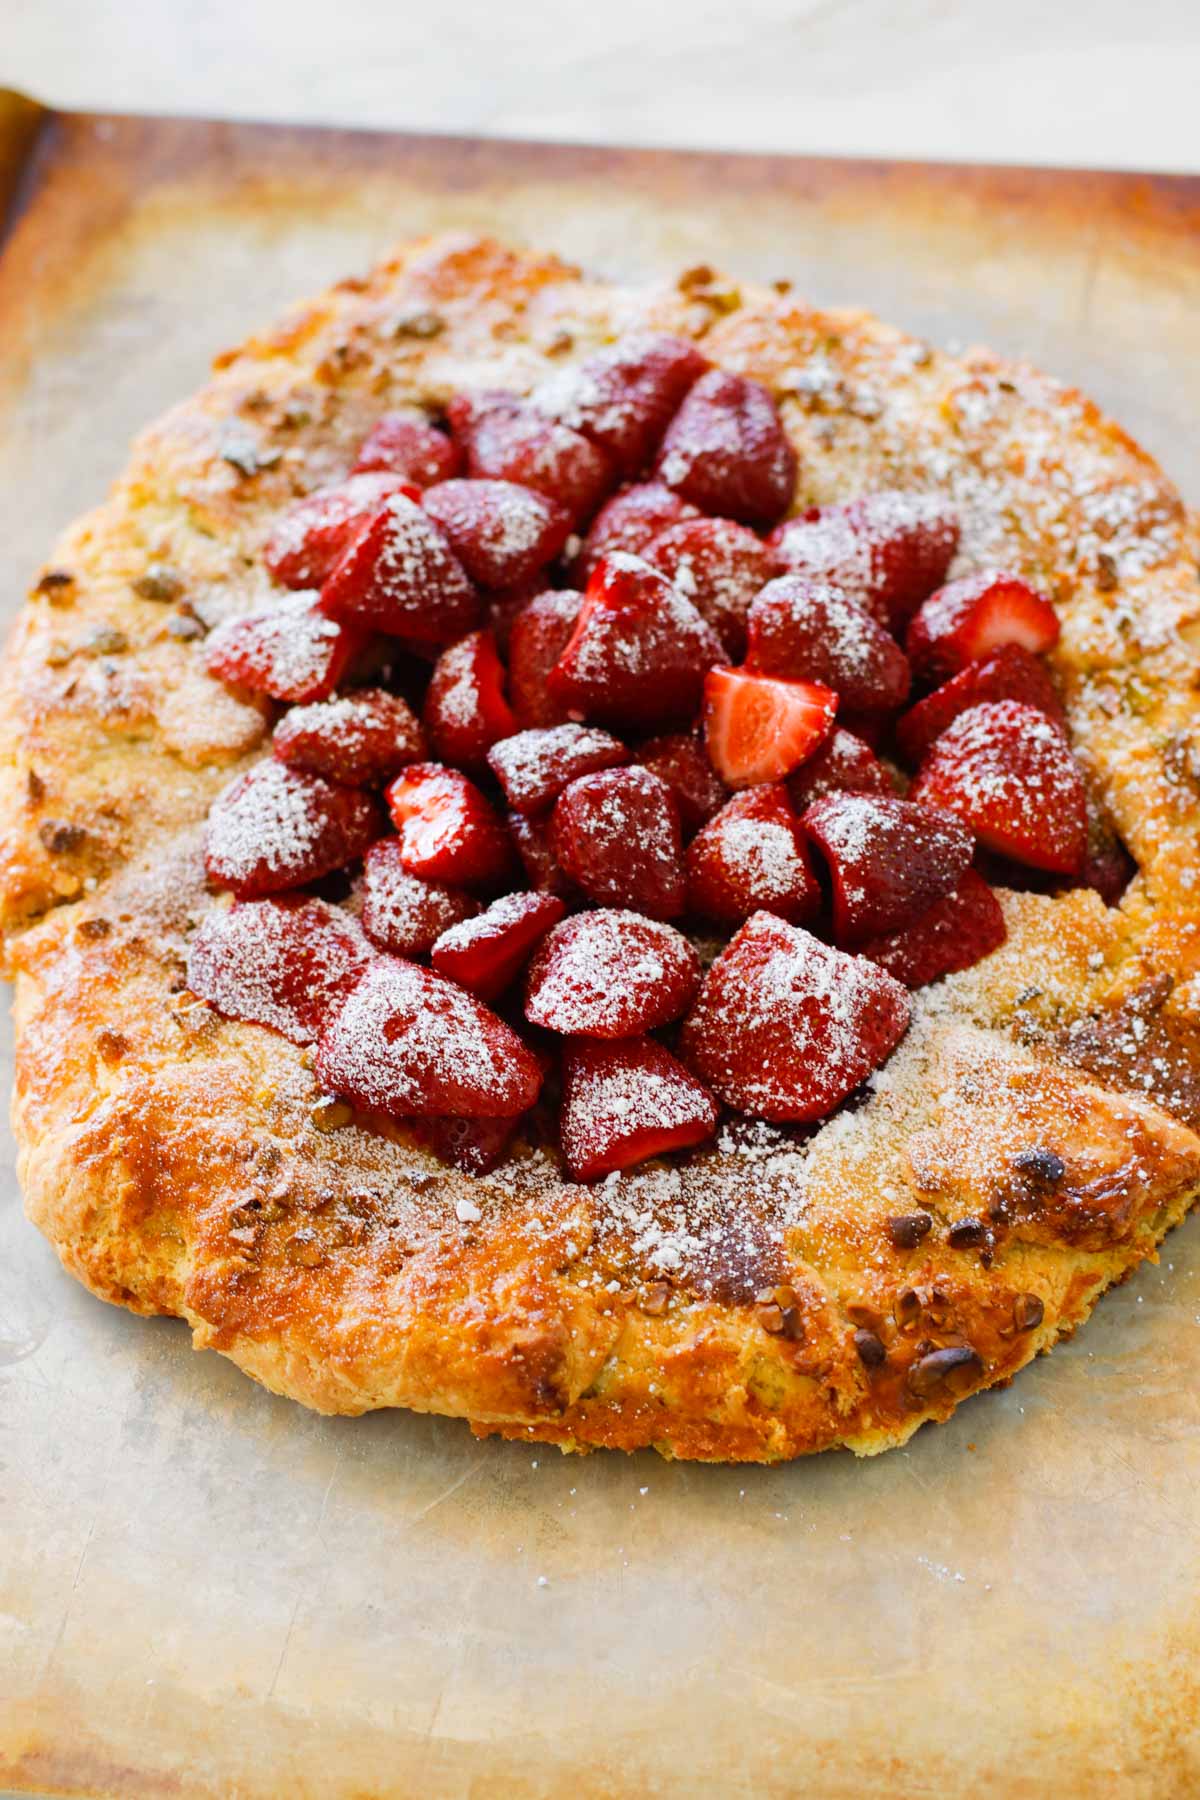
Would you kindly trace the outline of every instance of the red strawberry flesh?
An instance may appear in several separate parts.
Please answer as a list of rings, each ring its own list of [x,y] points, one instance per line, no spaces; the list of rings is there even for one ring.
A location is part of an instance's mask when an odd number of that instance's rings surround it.
[[[491,745],[515,733],[516,721],[504,693],[505,674],[491,631],[471,632],[441,653],[428,686],[423,713],[423,726],[437,759],[476,771],[484,769]]]
[[[431,959],[435,971],[487,1000],[495,999],[516,979],[548,931],[562,920],[566,909],[562,900],[548,893],[515,892],[494,902],[481,915],[448,928],[433,945]]]
[[[369,847],[364,860],[361,919],[364,932],[377,947],[397,955],[412,956],[427,954],[444,931],[477,913],[480,904],[463,890],[419,878],[404,869],[400,844],[397,838],[384,838]]]
[[[947,974],[970,968],[1005,942],[1007,933],[1002,909],[990,886],[976,870],[968,867],[951,893],[932,905],[919,919],[904,929],[865,940],[857,951],[911,989],[919,988]]]
[[[818,750],[830,735],[837,707],[837,695],[823,684],[763,675],[742,669],[720,667],[710,670],[704,686],[704,728],[708,757],[720,779],[731,789],[777,781],[790,774]]]
[[[643,1037],[616,1043],[579,1042],[568,1045],[564,1053],[560,1141],[569,1172],[576,1181],[589,1181],[666,1153],[703,1143],[715,1133],[719,1110],[711,1094],[659,1042]]]
[[[316,1037],[330,1008],[343,997],[367,965],[372,952],[353,918],[322,901],[291,898],[240,902],[209,912],[188,947],[188,987],[226,1017],[268,1026],[295,1043],[308,1043]]]
[[[789,575],[770,582],[759,592],[749,610],[746,667],[759,672],[817,681],[837,691],[842,712],[885,714],[902,707],[910,688],[909,662],[891,636],[860,603],[839,589]]]
[[[896,725],[896,742],[901,753],[910,764],[918,764],[938,736],[965,710],[986,702],[1011,699],[1038,709],[1054,722],[1065,727],[1065,717],[1058,693],[1044,663],[1020,645],[1005,645],[983,658],[972,662],[906,712]]]
[[[424,643],[443,643],[453,640],[476,623],[480,609],[478,594],[439,528],[406,493],[389,498],[337,562],[322,587],[321,608],[329,617],[345,622],[369,625],[377,630]]]
[[[754,788],[734,796],[700,831],[687,850],[688,908],[719,923],[739,924],[761,909],[797,924],[813,917],[820,906],[820,889],[810,864],[804,836],[783,785]]]
[[[336,785],[268,758],[238,777],[216,798],[209,812],[205,835],[205,865],[211,881],[243,898],[253,898],[300,886],[355,861],[378,833],[379,819],[375,802],[360,790]]]
[[[750,378],[713,368],[693,384],[666,432],[656,465],[656,477],[703,511],[752,525],[768,525],[777,520],[791,502],[796,480],[796,456],[780,422],[774,399],[766,388]]]
[[[948,895],[971,862],[974,847],[972,833],[954,813],[894,797],[857,793],[832,793],[813,803],[800,821],[809,839],[818,846],[830,871],[832,883],[833,933],[837,944],[845,946],[914,924],[930,906]]]
[[[389,785],[385,796],[397,831],[402,864],[409,872],[425,879],[469,887],[500,886],[512,870],[511,844],[504,826],[481,791],[463,773],[437,763],[410,765]]]
[[[942,680],[1005,645],[1016,645],[1035,655],[1049,650],[1057,641],[1060,629],[1056,612],[1050,602],[1021,579],[1001,572],[984,570],[962,578],[942,587],[924,602],[909,625],[905,646],[915,675],[926,681]]]
[[[680,820],[670,789],[648,769],[633,767],[606,770],[574,780],[559,797],[552,818],[552,843],[561,868],[597,905],[626,907],[658,919],[674,917],[685,907],[685,884]]]
[[[636,1036],[669,1023],[689,1006],[700,984],[700,960],[688,940],[674,928],[624,910],[600,908],[576,914],[554,927],[536,952],[527,975],[524,1013],[530,1022],[562,1034],[610,1039]]]
[[[321,585],[350,545],[391,496],[399,494],[415,498],[418,490],[404,476],[385,472],[355,474],[338,485],[314,491],[284,514],[264,549],[264,561],[273,578],[286,587],[303,588]]]
[[[273,740],[274,755],[287,764],[347,785],[378,785],[388,780],[407,764],[424,759],[426,752],[420,725],[407,704],[399,697],[380,689],[359,689],[342,697],[289,710],[276,728]]]

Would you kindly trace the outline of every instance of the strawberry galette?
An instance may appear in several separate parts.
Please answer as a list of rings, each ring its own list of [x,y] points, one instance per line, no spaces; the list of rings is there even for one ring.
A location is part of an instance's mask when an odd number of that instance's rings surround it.
[[[949,358],[858,314],[821,314],[779,289],[737,291],[700,270],[654,290],[619,290],[483,241],[419,243],[220,360],[211,385],[142,438],[110,502],[71,531],[34,588],[11,649],[1,877],[18,1019],[17,1125],[30,1212],[84,1282],[136,1311],[173,1313],[268,1386],[330,1412],[399,1405],[466,1416],[479,1432],[712,1459],[772,1460],[837,1444],[878,1451],[1050,1347],[1180,1219],[1200,1187],[1200,596],[1181,503],[1150,460],[1079,395],[984,353]]]

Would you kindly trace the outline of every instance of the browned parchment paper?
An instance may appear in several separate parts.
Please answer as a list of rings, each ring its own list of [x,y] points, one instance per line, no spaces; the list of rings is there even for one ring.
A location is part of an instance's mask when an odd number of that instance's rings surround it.
[[[693,1795],[1108,1797],[1167,1800],[1200,1792],[1200,1225],[1186,1225],[1070,1346],[900,1451],[866,1464],[834,1454],[775,1471],[703,1468],[476,1443],[462,1424],[403,1416],[323,1421],[262,1393],[216,1356],[194,1357],[183,1327],[106,1310],[70,1282],[21,1215],[7,1147],[0,1212],[0,1788],[108,1796]],[[406,234],[454,224],[493,229],[622,276],[709,260],[750,276],[789,276],[821,302],[860,302],[940,340],[987,340],[1084,384],[1148,444],[1193,499],[1200,494],[1200,181],[1121,176],[628,152],[43,114],[12,97],[0,104],[0,207],[8,207],[0,276],[0,484],[7,608],[63,523],[101,494],[136,427],[202,379],[210,353]]]

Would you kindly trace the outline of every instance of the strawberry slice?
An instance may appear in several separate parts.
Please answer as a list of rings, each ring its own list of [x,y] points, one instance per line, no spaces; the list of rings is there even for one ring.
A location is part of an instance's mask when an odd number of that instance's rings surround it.
[[[643,559],[616,552],[595,564],[572,636],[545,680],[550,699],[573,714],[618,728],[646,728],[668,720],[691,718],[698,709],[706,671],[724,656],[720,640],[689,601]]]
[[[741,788],[781,780],[817,751],[830,734],[838,702],[836,694],[819,683],[761,675],[742,669],[720,667],[710,670],[704,684],[704,730],[708,756],[719,777],[730,788]]]
[[[892,637],[859,602],[836,587],[815,584],[794,574],[772,581],[754,598],[747,620],[748,644],[745,666],[758,672],[819,681],[837,692],[842,712],[873,715],[888,714],[903,705],[910,689],[908,661]]]
[[[352,472],[387,471],[398,474],[420,489],[457,477],[462,464],[461,451],[448,434],[433,424],[417,409],[387,413],[379,419],[362,444]]]
[[[572,636],[583,600],[582,594],[566,589],[543,592],[531,601],[512,623],[508,646],[510,696],[517,723],[524,728],[553,726],[566,720],[566,708],[549,696],[546,678]]]
[[[552,845],[563,871],[599,905],[624,906],[658,919],[674,917],[684,909],[685,883],[679,815],[668,786],[648,769],[633,767],[606,770],[574,780],[560,795],[552,816]]]
[[[1044,663],[1022,646],[1008,643],[982,659],[974,661],[911,708],[896,724],[896,742],[901,753],[911,765],[919,763],[936,739],[963,711],[986,702],[1010,698],[1036,708],[1065,729],[1065,718],[1060,698]]]
[[[426,643],[445,643],[464,633],[476,623],[480,608],[479,596],[438,527],[406,493],[389,498],[336,564],[322,587],[321,611],[342,622],[368,624],[381,631]]]
[[[812,804],[802,816],[803,830],[822,852],[832,877],[833,936],[842,947],[913,925],[924,912],[952,890],[970,864],[974,847],[972,834],[953,812],[893,797],[846,792],[830,794]]]
[[[894,793],[893,784],[885,766],[863,740],[847,730],[837,728],[817,753],[789,778],[787,785],[793,806],[800,814],[814,801],[829,793],[843,791],[888,794]]]
[[[947,974],[969,968],[1003,944],[1007,935],[1003,912],[993,890],[977,871],[968,867],[950,893],[930,907],[915,923],[901,930],[868,939],[858,947],[858,954],[877,964],[910,989],[919,988]]]
[[[911,1006],[905,989],[875,964],[826,946],[807,932],[763,911],[748,921],[707,971],[696,1003],[684,1024],[680,1044],[681,1058],[731,1108],[773,1121],[803,1121],[824,1118],[886,1059],[907,1030]]]
[[[565,508],[543,494],[508,480],[447,480],[427,490],[422,498],[425,510],[443,530],[455,554],[469,576],[482,587],[499,590],[527,581],[559,555],[571,530],[571,519]]]
[[[746,622],[751,603],[762,588],[781,572],[778,556],[751,530],[728,519],[709,518],[687,521],[662,531],[648,544],[642,554],[686,596],[718,634],[729,657],[742,656],[746,642]]]
[[[660,482],[647,482],[624,488],[605,504],[593,520],[572,570],[573,578],[583,583],[600,557],[616,551],[642,555],[652,540],[669,528],[700,516],[698,510]]]
[[[229,908],[216,908],[205,916],[189,947],[187,977],[189,989],[226,1017],[268,1026],[295,1043],[310,1043],[317,1035],[330,1008],[350,989],[373,954],[353,918],[320,900],[291,898],[236,902]]]
[[[430,681],[423,711],[423,726],[437,758],[474,770],[484,769],[490,746],[516,732],[516,721],[504,694],[504,672],[491,631],[473,631],[441,653]]]
[[[489,391],[472,395],[458,395],[446,408],[453,434],[464,450],[468,476],[506,480],[531,488],[564,507],[575,524],[591,516],[614,483],[614,469],[608,456],[575,430],[550,419],[529,402],[509,393]]]
[[[776,528],[768,540],[791,571],[814,582],[837,586],[868,608],[880,624],[895,632],[901,631],[917,607],[944,580],[959,543],[959,526],[955,517],[938,496],[886,490],[839,505],[811,508]]]
[[[987,569],[962,578],[939,589],[922,604],[909,625],[905,646],[915,674],[925,681],[941,680],[1005,645],[1017,645],[1036,655],[1047,651],[1057,642],[1061,628],[1052,603],[1018,577]]]
[[[398,834],[402,867],[421,878],[469,887],[500,886],[512,871],[511,845],[505,827],[479,789],[462,773],[433,762],[407,766],[384,793]]]
[[[985,847],[1035,868],[1067,875],[1078,875],[1085,860],[1088,836],[1086,798],[1079,767],[1061,731],[1040,711],[1011,699],[979,705],[961,714],[934,743],[910,791],[910,798],[959,813]]]
[[[690,835],[717,812],[728,798],[728,792],[710,764],[701,738],[694,732],[665,735],[644,741],[637,753],[636,761],[664,781],[675,799],[685,836]]]
[[[820,890],[809,861],[803,833],[783,785],[757,787],[734,796],[694,837],[686,856],[689,910],[721,923],[739,924],[760,909],[797,923],[813,918],[820,905]]]
[[[397,1118],[437,1115],[509,1119],[527,1111],[537,1098],[542,1079],[540,1063],[513,1030],[473,996],[421,966],[395,957],[376,956],[345,1000],[328,1017],[320,1036],[315,1065],[317,1079],[327,1091],[343,1096],[355,1104]]]
[[[414,956],[428,953],[444,931],[477,913],[480,904],[463,890],[415,876],[404,867],[400,842],[395,838],[384,838],[371,845],[364,860],[361,924],[370,941],[381,949],[397,955]]]
[[[383,690],[362,688],[339,698],[312,705],[294,707],[284,715],[273,734],[274,755],[287,764],[347,785],[369,786],[385,783],[408,763],[424,759],[426,752],[420,725],[404,700]]]
[[[408,1129],[416,1141],[438,1158],[469,1175],[480,1176],[490,1173],[504,1161],[518,1124],[517,1118],[474,1118],[434,1117],[407,1121]]]
[[[488,762],[511,806],[522,813],[534,813],[546,810],[568,784],[581,776],[628,763],[630,753],[620,741],[600,728],[567,723],[557,726],[520,732],[494,744],[488,753]]]
[[[659,1042],[643,1037],[612,1044],[581,1041],[564,1050],[560,1142],[567,1168],[575,1181],[588,1181],[661,1155],[700,1144],[714,1134],[720,1112],[711,1094]]]
[[[226,622],[211,633],[206,645],[206,667],[219,679],[284,701],[303,702],[324,699],[338,686],[350,664],[368,642],[368,633],[358,627],[336,623],[317,610],[315,591],[302,591],[278,597],[268,605]]]
[[[536,397],[539,408],[579,433],[603,450],[623,476],[634,475],[648,463],[687,391],[709,365],[692,343],[666,333],[632,333],[591,355],[583,363],[545,382]]]
[[[552,893],[570,902],[579,900],[578,891],[562,869],[553,848],[551,821],[549,817],[536,817],[514,812],[507,815],[508,830],[517,848],[527,881],[535,891]]]
[[[325,580],[348,547],[389,499],[397,494],[416,499],[419,490],[400,475],[383,472],[354,474],[342,483],[313,492],[284,514],[264,548],[264,561],[273,578],[284,586],[299,588],[318,586]]]
[[[548,931],[564,917],[566,907],[560,898],[547,893],[514,892],[494,902],[482,914],[446,929],[433,946],[431,960],[435,971],[488,1001],[496,998],[516,979]]]
[[[781,424],[773,396],[760,382],[714,368],[694,383],[667,429],[656,464],[657,478],[703,511],[753,525],[769,525],[780,517],[792,500],[796,479],[796,456]]]
[[[602,908],[577,914],[556,925],[546,936],[529,967],[525,992],[525,1016],[530,1022],[564,1034],[609,1039],[633,1037],[671,1022],[689,1006],[700,984],[700,962],[690,942],[674,928],[628,911]]]
[[[338,786],[269,758],[234,779],[213,802],[206,824],[204,858],[208,875],[217,886],[230,889],[240,898],[253,898],[297,887],[342,867],[359,857],[380,829],[375,801],[357,789]]]

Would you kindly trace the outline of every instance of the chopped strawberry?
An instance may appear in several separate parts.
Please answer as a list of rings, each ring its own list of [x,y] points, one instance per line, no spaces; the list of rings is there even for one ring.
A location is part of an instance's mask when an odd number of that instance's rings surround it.
[[[419,723],[404,699],[383,690],[363,688],[338,698],[288,710],[276,728],[273,740],[274,754],[284,763],[347,785],[370,786],[385,782],[407,764],[425,758],[425,745]]]
[[[709,365],[694,345],[688,341],[661,333],[636,333],[625,336],[544,384],[536,397],[539,407],[604,450],[623,476],[635,475],[649,462],[686,392]]]
[[[723,656],[720,640],[688,600],[644,560],[619,552],[601,559],[593,569],[573,633],[545,681],[551,700],[575,715],[619,728],[646,728],[662,721],[691,718],[699,706],[706,671]]]
[[[814,754],[830,735],[837,706],[837,695],[818,683],[761,675],[742,669],[719,667],[709,671],[704,684],[704,728],[708,756],[718,775],[729,788],[740,788],[781,780]]]
[[[531,488],[566,508],[575,524],[592,516],[614,482],[614,470],[609,457],[578,432],[549,419],[530,402],[506,392],[488,392],[454,397],[446,408],[452,431],[465,452],[468,475],[505,480]]]
[[[518,851],[527,880],[532,888],[539,892],[552,893],[569,901],[578,900],[578,891],[562,869],[553,848],[551,819],[513,812],[507,815],[508,829]]]
[[[657,478],[709,514],[725,516],[750,525],[769,525],[780,517],[792,500],[796,479],[796,455],[783,429],[772,394],[756,380],[714,368],[694,383],[667,429],[656,464]]]
[[[209,876],[217,886],[230,889],[240,898],[253,898],[300,886],[355,861],[379,831],[378,809],[372,799],[358,789],[338,786],[268,758],[234,779],[212,803],[206,826],[204,860]]]
[[[431,963],[437,972],[489,1001],[497,997],[516,979],[548,931],[565,916],[564,901],[548,893],[516,892],[493,902],[483,914],[447,929],[432,947]]]
[[[490,746],[516,732],[516,721],[503,692],[505,675],[491,632],[476,630],[441,652],[427,690],[423,714],[424,729],[438,759],[474,770],[484,769]]]
[[[872,715],[888,714],[902,706],[909,693],[910,675],[907,659],[892,637],[861,603],[839,589],[792,575],[772,581],[755,597],[748,616],[748,644],[745,666],[759,672],[818,681],[838,692],[841,712]]]
[[[320,1036],[314,1072],[325,1089],[358,1105],[400,1119],[416,1116],[516,1117],[536,1101],[543,1077],[538,1061],[513,1030],[473,996],[421,966],[383,954],[375,958],[345,1000],[330,1014]]]
[[[755,595],[781,571],[778,557],[753,531],[728,519],[704,518],[677,524],[658,534],[641,554],[682,592],[716,631],[730,657],[741,657],[745,648],[747,615]]]
[[[338,561],[322,587],[321,608],[331,619],[369,625],[380,631],[426,643],[445,643],[473,627],[481,610],[478,594],[436,524],[403,492],[390,498]]]
[[[578,913],[552,928],[535,954],[526,980],[525,1015],[530,1022],[563,1034],[610,1039],[636,1036],[669,1023],[689,1006],[700,984],[700,962],[690,942],[674,928],[628,911],[602,908]]]
[[[812,508],[776,528],[768,540],[791,571],[810,580],[835,585],[868,607],[879,623],[899,633],[917,607],[944,580],[960,540],[958,521],[938,496],[887,490],[842,504]]]
[[[858,946],[858,954],[877,964],[910,989],[919,988],[947,974],[969,968],[1003,944],[1007,935],[1003,912],[990,886],[976,870],[968,867],[950,893],[930,907],[923,916],[904,929],[868,939]]]
[[[397,830],[402,864],[409,872],[425,879],[469,887],[501,886],[512,870],[511,845],[505,827],[479,789],[462,773],[435,763],[409,765],[387,788],[385,796]]]
[[[545,727],[565,721],[567,709],[549,696],[546,678],[572,636],[584,597],[578,592],[566,589],[546,591],[535,597],[513,621],[509,641],[509,691],[516,720],[522,728]]]
[[[958,812],[985,847],[1039,869],[1069,875],[1080,873],[1087,851],[1086,797],[1079,767],[1060,729],[1040,711],[1011,699],[979,705],[959,715],[934,743],[910,791],[911,798]]]
[[[601,556],[617,551],[641,555],[652,540],[668,528],[700,516],[699,511],[660,482],[646,482],[623,489],[603,506],[592,523],[573,567],[573,578],[582,583]]]
[[[354,474],[342,483],[313,492],[284,513],[263,551],[265,564],[275,580],[288,587],[304,588],[321,585],[357,536],[392,496],[399,494],[415,499],[419,491],[401,476],[383,472]]]
[[[523,731],[494,744],[488,754],[488,762],[511,806],[522,813],[534,813],[546,810],[570,782],[586,774],[628,763],[629,752],[619,740],[599,728],[570,723],[551,727]]]
[[[438,1158],[469,1175],[480,1176],[490,1173],[504,1161],[518,1124],[517,1117],[500,1118],[433,1117],[408,1121],[408,1128],[416,1140]]]
[[[685,835],[691,835],[728,800],[728,792],[709,762],[702,739],[697,733],[678,733],[646,740],[637,751],[636,762],[649,769],[667,784],[676,802]]]
[[[685,883],[679,815],[668,786],[646,768],[634,767],[605,770],[574,780],[559,797],[552,818],[552,844],[562,869],[596,904],[624,906],[654,918],[670,918],[684,910]]]
[[[820,890],[810,864],[804,837],[783,785],[761,786],[735,795],[700,831],[687,850],[688,910],[721,923],[740,924],[756,911],[765,910],[796,923],[813,918],[820,905]]]
[[[888,794],[895,792],[886,768],[867,743],[849,731],[837,727],[817,753],[788,779],[788,791],[794,807],[798,813],[827,793],[843,791]]]
[[[896,724],[896,742],[901,753],[910,764],[917,765],[936,739],[961,713],[978,704],[1009,698],[1039,709],[1057,724],[1066,725],[1062,705],[1045,664],[1021,645],[1007,644],[967,666],[915,705]]]
[[[951,891],[971,862],[974,846],[972,835],[953,812],[891,796],[845,792],[830,794],[812,804],[802,816],[803,830],[822,852],[832,878],[833,935],[838,945],[849,945],[914,924],[924,912]]]
[[[295,1043],[308,1043],[318,1034],[328,1010],[349,990],[369,961],[372,952],[353,918],[320,900],[291,898],[236,902],[228,909],[216,908],[205,916],[189,948],[187,976],[189,988],[227,1017],[268,1026]]]
[[[805,931],[763,912],[752,916],[711,966],[681,1033],[680,1054],[687,1065],[731,1107],[772,1121],[813,1120],[826,1116],[890,1055],[908,1027],[911,1006],[903,986],[871,962],[828,947]]]
[[[512,628],[519,614],[525,610],[535,598],[547,591],[544,577],[539,574],[530,580],[490,592],[486,595],[487,609],[487,621],[502,656],[507,660]]]
[[[1111,815],[1094,781],[1085,778],[1085,788],[1087,819],[1087,848],[1079,879],[1084,884],[1096,890],[1108,907],[1117,905],[1137,870],[1137,865],[1121,840]]]
[[[369,847],[364,860],[361,916],[363,929],[374,945],[395,955],[414,956],[428,953],[444,931],[477,913],[480,904],[463,890],[412,875],[404,866],[399,838],[383,838]]]
[[[351,662],[365,647],[369,635],[358,627],[336,623],[317,610],[315,592],[304,591],[278,596],[271,604],[220,625],[206,641],[206,667],[221,680],[285,701],[300,702],[325,699],[338,685]]]
[[[1005,645],[1017,645],[1032,653],[1043,653],[1057,642],[1061,628],[1052,603],[1019,578],[990,569],[961,578],[937,590],[922,604],[907,629],[906,648],[915,674],[925,681],[942,680]]]
[[[555,501],[530,488],[502,480],[452,480],[427,489],[422,499],[426,512],[438,523],[467,574],[485,589],[503,589],[528,580],[560,554],[571,529],[571,519],[566,510]]]
[[[660,1155],[699,1144],[714,1134],[720,1112],[711,1094],[659,1042],[643,1037],[612,1044],[582,1041],[568,1045],[564,1051],[560,1141],[570,1175],[577,1181],[589,1181]]]
[[[360,448],[352,473],[381,470],[395,472],[421,489],[457,477],[462,461],[461,450],[447,434],[429,421],[421,411],[413,410],[387,413],[377,421]]]

